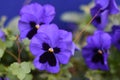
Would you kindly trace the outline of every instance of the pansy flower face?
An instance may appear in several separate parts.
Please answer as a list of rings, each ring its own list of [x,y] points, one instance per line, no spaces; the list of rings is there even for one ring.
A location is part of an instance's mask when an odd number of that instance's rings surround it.
[[[18,27],[19,25],[20,35],[21,39],[26,38],[26,37],[30,39],[36,34],[38,29],[39,29],[41,25],[45,24],[49,24],[53,19],[55,15],[55,10],[53,6],[51,5],[47,5],[49,4],[42,6],[41,5],[37,3],[32,3],[34,4],[27,5],[22,8],[20,12],[20,18],[19,23]]]
[[[89,36],[87,39],[87,44],[82,50],[82,54],[87,65],[90,69],[95,69],[108,70],[109,69],[107,61],[108,57],[108,49],[110,48],[111,42],[111,38],[108,34],[101,31],[96,31],[93,36]]]
[[[63,30],[59,30],[57,26],[55,24],[52,24],[48,25],[42,25],[40,29],[39,29],[37,34],[31,39],[30,46],[30,50],[35,57],[36,57],[34,61],[34,65],[37,69],[42,70],[46,70],[51,73],[55,73],[59,72],[59,63],[63,64],[67,64],[68,63],[71,56],[73,55],[75,47],[73,42],[72,41],[72,37],[71,33],[68,32]]]
[[[120,50],[120,25],[114,25],[112,28],[111,36],[112,38],[112,42],[115,47]]]
[[[4,32],[1,30],[0,31],[0,39],[3,41],[5,41],[6,37]]]

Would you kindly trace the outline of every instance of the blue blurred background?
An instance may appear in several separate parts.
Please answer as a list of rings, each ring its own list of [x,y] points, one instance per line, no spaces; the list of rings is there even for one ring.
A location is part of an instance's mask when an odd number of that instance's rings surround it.
[[[19,13],[19,12],[22,7],[26,1],[30,1],[31,3],[33,2],[37,2],[44,5],[44,4],[48,4],[48,3],[53,5],[54,6],[55,6],[56,11],[56,15],[53,21],[55,23],[60,27],[64,27],[65,25],[64,26],[62,25],[66,23],[63,23],[60,19],[60,17],[62,13],[70,11],[81,12],[79,8],[80,5],[83,4],[81,5],[87,4],[91,1],[93,0],[1,0],[0,3],[0,17],[3,15],[7,16],[7,20],[6,23],[10,21],[10,19],[20,14]],[[116,0],[118,4],[119,3],[120,5],[120,0]]]

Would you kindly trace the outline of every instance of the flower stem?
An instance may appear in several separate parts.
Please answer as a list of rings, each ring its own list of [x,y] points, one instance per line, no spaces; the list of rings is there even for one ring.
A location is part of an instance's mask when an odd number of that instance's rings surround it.
[[[11,52],[7,50],[5,50],[8,54],[12,56],[17,62],[18,60],[18,58]]]
[[[93,17],[94,18],[90,19],[90,21],[88,23],[85,27],[86,28],[84,28],[79,32],[78,37],[77,35],[74,41],[75,42],[77,43],[79,40],[82,34],[87,28],[88,26],[89,28],[89,26],[92,22],[97,16],[101,10],[100,8]]]
[[[19,36],[17,34],[16,38],[16,42],[18,49],[18,63],[21,63],[21,57],[20,59],[21,52],[19,40]]]

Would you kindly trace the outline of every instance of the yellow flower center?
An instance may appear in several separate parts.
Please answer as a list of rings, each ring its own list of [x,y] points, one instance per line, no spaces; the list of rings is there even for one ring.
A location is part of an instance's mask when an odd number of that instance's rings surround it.
[[[52,53],[54,52],[53,48],[49,48],[48,51]]]
[[[98,50],[98,53],[101,54],[103,53],[102,50]]]
[[[37,24],[34,26],[38,29],[41,27],[39,26],[41,25]]]

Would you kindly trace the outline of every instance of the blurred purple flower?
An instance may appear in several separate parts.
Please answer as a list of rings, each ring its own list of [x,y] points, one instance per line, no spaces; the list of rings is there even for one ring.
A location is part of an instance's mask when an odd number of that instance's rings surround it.
[[[105,28],[108,22],[108,10],[103,10],[105,11],[100,11],[95,18],[92,23],[97,29],[102,30]],[[91,9],[91,14],[93,18],[101,7],[100,6],[100,5],[96,5],[95,7]]]
[[[87,44],[82,50],[82,54],[87,65],[90,69],[96,69],[105,70],[109,70],[108,63],[107,64],[108,54],[108,50],[110,47],[111,43],[111,39],[110,35],[101,31],[96,31],[93,36],[89,36],[87,39]]]
[[[120,12],[119,8],[116,3],[115,0],[95,0],[96,5],[100,5],[101,6],[101,10],[108,10],[108,13],[111,14],[118,14],[116,13]]]
[[[46,25],[42,25],[40,29],[39,29],[37,34],[31,39],[30,46],[30,50],[34,56],[36,56],[35,60],[34,61],[34,65],[37,69],[42,70],[46,70],[51,73],[58,73],[59,71],[59,63],[63,64],[67,64],[68,63],[70,58],[73,54],[75,49],[75,46],[73,42],[72,41],[72,34],[69,32],[63,30],[59,30],[57,26],[54,24],[47,25],[46,23]]]
[[[32,3],[34,4],[27,5],[22,8],[20,12],[20,18],[18,26],[19,26],[20,35],[21,39],[26,38],[26,37],[30,39],[37,33],[38,27],[39,29],[41,25],[45,24],[49,24],[53,19],[55,15],[55,10],[53,6],[48,4],[43,6],[41,6],[41,5],[37,3]]]
[[[7,40],[6,39],[5,33],[0,29],[0,39],[3,41]]]
[[[91,9],[91,15],[93,18],[96,14],[97,15],[93,21],[92,23],[97,29],[102,30],[107,26],[108,22],[108,18],[110,14],[116,14],[120,12],[120,11],[116,4],[115,0],[95,0],[96,5]]]
[[[114,25],[112,28],[111,36],[112,38],[112,42],[115,47],[120,50],[120,25]]]
[[[0,77],[0,80],[9,80],[9,78],[5,77]]]

